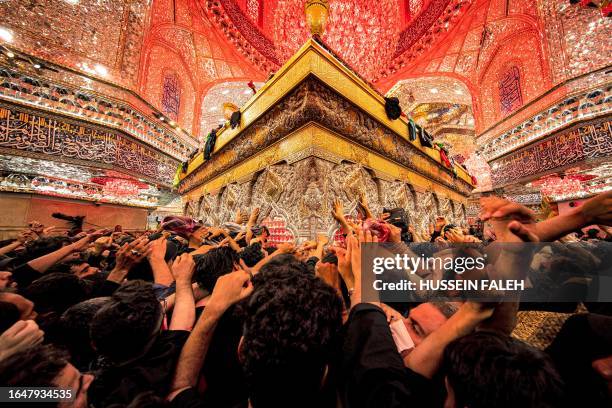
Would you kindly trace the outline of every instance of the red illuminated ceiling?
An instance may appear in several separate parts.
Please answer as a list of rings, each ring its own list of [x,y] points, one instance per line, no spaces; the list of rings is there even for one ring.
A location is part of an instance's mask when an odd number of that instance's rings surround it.
[[[441,36],[452,28],[474,0],[332,0],[330,4],[330,14],[327,29],[322,39],[358,72],[369,81],[375,81],[395,72],[431,47]],[[199,0],[200,11],[206,15],[236,48],[260,70],[267,73],[274,71],[302,45],[308,37],[308,30],[305,24],[304,11],[304,0]]]

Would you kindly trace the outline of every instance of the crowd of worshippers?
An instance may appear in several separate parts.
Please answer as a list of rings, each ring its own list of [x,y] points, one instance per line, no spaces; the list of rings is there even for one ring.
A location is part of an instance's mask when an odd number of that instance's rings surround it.
[[[433,242],[437,245],[466,242],[577,242],[582,253],[541,261],[551,280],[575,283],[576,278],[557,272],[569,262],[579,262],[586,268],[596,267],[604,255],[589,249],[594,241],[609,242],[612,222],[612,191],[594,197],[564,214],[540,220],[527,207],[493,196],[481,199],[481,221],[507,220],[486,238],[450,225],[441,216],[426,234],[401,223],[401,212],[396,209],[373,215],[364,199],[360,199],[361,219],[346,218],[341,200],[334,201],[332,214],[344,232],[344,241],[329,242],[323,234],[308,242],[271,244],[259,210],[237,214],[234,220],[214,227],[183,216],[167,216],[156,230],[134,233],[120,229],[60,232],[58,228],[34,222],[15,239],[0,243],[0,387],[55,387],[72,390],[72,401],[57,402],[58,406],[91,407],[377,407],[519,407],[612,406],[612,309],[608,303],[579,302],[562,306],[568,317],[548,347],[536,347],[513,336],[518,309],[536,311],[558,309],[560,304],[531,304],[487,301],[399,303],[365,302],[362,298],[362,247],[368,242]],[[412,345],[403,349],[397,340],[400,332],[407,333]],[[591,226],[598,226],[596,234],[580,232]]]

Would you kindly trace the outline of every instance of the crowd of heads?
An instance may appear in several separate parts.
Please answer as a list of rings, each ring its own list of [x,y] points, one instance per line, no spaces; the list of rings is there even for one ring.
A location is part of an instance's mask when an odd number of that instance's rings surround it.
[[[87,229],[87,222],[69,230],[32,222],[15,238],[0,242],[0,387],[55,387],[70,391],[70,398],[50,404],[59,406],[92,407],[398,407],[402,406],[487,407],[515,407],[608,406],[612,401],[612,310],[608,303],[582,302],[548,303],[459,301],[420,301],[385,303],[362,298],[362,244],[387,241],[408,247],[421,243],[439,244],[440,251],[455,243],[489,245],[494,242],[526,242],[557,243],[560,247],[543,246],[533,257],[531,267],[539,282],[556,291],[588,290],[592,270],[609,260],[612,218],[612,194],[604,193],[561,215],[541,220],[530,209],[497,197],[483,198],[479,224],[462,229],[438,215],[428,231],[414,229],[405,209],[385,209],[383,214],[371,214],[364,196],[358,198],[358,216],[348,218],[339,199],[334,202],[332,214],[342,233],[342,240],[331,241],[325,234],[303,242],[271,243],[258,208],[246,214],[239,211],[234,220],[215,226],[184,216],[167,216],[155,230]],[[513,337],[518,310],[560,312],[571,315],[548,349]]]

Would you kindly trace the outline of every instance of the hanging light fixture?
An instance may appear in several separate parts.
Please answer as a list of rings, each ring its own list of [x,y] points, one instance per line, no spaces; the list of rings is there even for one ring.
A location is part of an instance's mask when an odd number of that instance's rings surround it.
[[[303,45],[310,35],[311,29],[314,33],[323,32],[321,36],[327,45],[359,73],[367,78],[371,78],[393,57],[399,36],[400,22],[399,4],[396,0],[361,1],[357,0],[329,0],[329,14],[325,16],[324,1],[279,0],[275,13],[275,25],[274,38],[280,57],[286,61]],[[306,10],[306,19],[303,11]]]
[[[312,35],[323,35],[325,30],[328,18],[329,8],[329,2],[326,0],[308,0],[305,5],[305,11],[307,23],[309,27],[310,31]]]

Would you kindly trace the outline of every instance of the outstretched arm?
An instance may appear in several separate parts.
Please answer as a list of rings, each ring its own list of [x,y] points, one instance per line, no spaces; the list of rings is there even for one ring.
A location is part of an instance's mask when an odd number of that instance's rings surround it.
[[[196,385],[201,368],[217,324],[224,312],[233,304],[249,296],[253,289],[249,274],[242,270],[238,270],[220,277],[216,283],[209,301],[183,348],[178,361],[168,397],[168,400],[172,400],[181,392]]]
[[[309,251],[309,257],[315,257],[319,259],[320,261],[323,257],[323,251],[324,247],[329,241],[327,237],[323,234],[318,234],[317,236],[316,245],[314,248]]]
[[[491,316],[493,309],[488,304],[478,303],[468,301],[462,305],[458,311],[444,323],[441,327],[430,334],[415,348],[404,359],[404,364],[413,371],[418,373],[428,378],[432,378],[439,368],[444,350],[449,343],[458,338],[468,334],[474,330],[480,322]]]
[[[50,267],[59,262],[67,256],[73,253],[86,249],[91,242],[105,233],[105,230],[99,230],[87,235],[74,243],[67,245],[55,251],[43,256],[30,261],[27,263],[31,268],[41,273],[46,272]]]
[[[335,198],[333,204],[333,209],[331,213],[332,217],[338,222],[346,234],[350,234],[353,230],[349,225],[344,215],[344,211],[342,202],[337,198]]]
[[[595,224],[612,225],[612,191],[608,191],[585,201],[582,205],[573,209],[568,213],[537,223],[535,232],[541,241],[548,242],[556,240],[567,234],[587,226]]]
[[[172,275],[174,276],[176,284],[176,292],[174,308],[169,328],[171,330],[185,330],[190,331],[194,325],[195,317],[195,302],[191,280],[195,268],[195,264],[191,255],[187,253],[185,253],[175,259],[172,268]]]
[[[253,234],[252,229],[254,226],[256,222],[260,212],[260,208],[254,208],[251,213],[246,226],[246,243],[250,243],[253,237]]]
[[[374,217],[370,210],[367,202],[367,198],[364,192],[361,192],[359,196],[359,204],[364,213],[365,219],[373,219]]]
[[[165,256],[167,248],[167,238],[163,236],[160,238],[151,242],[150,249],[147,257],[153,273],[154,278],[154,282],[160,284],[168,286],[174,281],[174,279],[166,261],[165,260]]]
[[[280,243],[275,251],[269,254],[258,262],[257,264],[250,268],[253,273],[258,273],[261,268],[273,258],[278,255],[285,254],[293,253],[295,250],[295,245],[292,243]]]
[[[522,205],[497,197],[486,197],[481,199],[482,212],[480,217],[483,221],[501,219],[511,219],[521,222],[528,230],[536,235],[541,242],[552,242],[571,232],[589,225],[595,224],[612,225],[612,190],[598,195],[587,200],[580,206],[563,215],[558,216],[536,223],[534,213]]]

